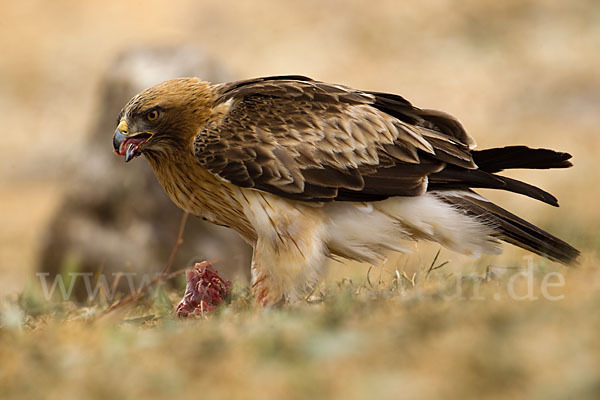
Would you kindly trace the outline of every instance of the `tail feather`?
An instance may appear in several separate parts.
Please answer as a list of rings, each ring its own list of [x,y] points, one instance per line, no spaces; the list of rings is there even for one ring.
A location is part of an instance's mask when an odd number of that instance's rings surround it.
[[[528,169],[566,168],[572,166],[569,160],[572,155],[547,149],[534,149],[523,146],[510,146],[501,148],[495,148],[471,152],[472,156],[479,169],[467,169],[454,166],[449,166],[442,170],[429,176],[429,191],[478,188],[487,188],[505,190],[525,195],[554,206],[558,206],[558,200],[551,194],[535,186],[510,178],[494,174],[505,169],[515,169],[519,168]]]
[[[456,189],[484,188],[505,190],[525,195],[556,207],[558,206],[558,200],[551,194],[537,187],[518,180],[490,173],[480,169],[470,170],[462,168],[452,167],[447,167],[443,170],[429,176],[429,181],[428,190],[432,191]]]
[[[568,265],[577,263],[580,252],[569,244],[521,218],[498,206],[471,191],[457,192],[447,192],[441,191],[432,193],[444,201],[453,205],[467,214],[477,218],[495,227],[499,239],[555,261]]]
[[[548,149],[534,149],[524,146],[508,146],[506,147],[472,151],[473,160],[481,170],[491,173],[499,172],[505,169],[514,169],[518,168],[525,169],[539,169],[562,168],[567,168],[572,166],[571,162],[567,161],[573,157],[569,154]]]

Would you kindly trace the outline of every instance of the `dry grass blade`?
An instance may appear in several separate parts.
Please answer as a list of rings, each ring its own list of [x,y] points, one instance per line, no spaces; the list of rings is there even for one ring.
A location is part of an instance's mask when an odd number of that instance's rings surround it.
[[[134,293],[120,300],[116,303],[110,306],[101,313],[97,318],[101,318],[120,308],[137,300],[145,292],[151,287],[158,283],[161,283],[172,279],[177,276],[184,274],[187,269],[188,268],[184,268],[168,274],[162,274],[157,276],[147,284],[140,288]]]
[[[425,277],[427,278],[431,272],[441,268],[448,264],[449,262],[450,261],[446,261],[436,266],[437,265],[435,265],[438,259],[441,252],[441,248],[439,248],[433,260],[426,273]]]
[[[168,272],[171,268],[178,251],[183,242],[183,236],[189,213],[187,211],[183,213],[179,226],[177,238],[166,265],[161,274],[157,276],[147,284],[140,288],[135,292],[113,304],[103,311],[97,318],[101,318],[122,307],[135,301],[145,292],[151,287],[158,283],[164,282],[184,273],[186,268],[174,272],[170,274]]]
[[[164,275],[169,271],[173,264],[176,256],[179,249],[183,243],[183,236],[188,217],[190,212],[186,211],[182,215],[178,231],[177,239],[175,244],[172,250],[166,265],[161,274]]]

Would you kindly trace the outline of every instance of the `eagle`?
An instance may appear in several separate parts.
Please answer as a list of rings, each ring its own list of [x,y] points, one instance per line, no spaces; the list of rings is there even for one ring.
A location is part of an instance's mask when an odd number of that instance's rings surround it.
[[[113,138],[114,151],[128,162],[143,154],[171,200],[185,211],[219,225],[233,228],[254,248],[251,269],[253,295],[259,303],[266,305],[301,299],[323,273],[328,257],[377,264],[391,251],[408,252],[412,241],[423,240],[434,242],[459,253],[477,257],[483,253],[500,254],[502,240],[562,264],[575,264],[580,253],[574,247],[482,197],[474,189],[482,188],[503,190],[525,195],[556,207],[558,199],[541,188],[498,174],[505,169],[543,169],[571,167],[571,154],[520,145],[480,150],[458,120],[444,112],[418,108],[399,95],[361,90],[293,75],[258,78],[215,85],[194,77],[173,79],[144,90],[129,101],[119,114]]]

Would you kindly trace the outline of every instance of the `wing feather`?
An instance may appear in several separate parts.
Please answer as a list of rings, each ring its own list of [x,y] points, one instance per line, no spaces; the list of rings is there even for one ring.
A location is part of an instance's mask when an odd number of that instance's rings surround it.
[[[413,196],[422,194],[427,188],[427,176],[442,169],[446,162],[468,168],[475,167],[468,148],[467,136],[456,132],[458,122],[447,132],[437,118],[427,122],[428,112],[424,114],[399,96],[358,91],[342,86],[313,81],[308,78],[294,76],[262,78],[217,86],[219,95],[212,108],[220,109],[219,118],[210,121],[195,139],[195,153],[201,165],[224,180],[243,187],[266,191],[286,197],[308,201],[349,200],[355,201],[399,195]],[[222,113],[224,104],[230,107]]]

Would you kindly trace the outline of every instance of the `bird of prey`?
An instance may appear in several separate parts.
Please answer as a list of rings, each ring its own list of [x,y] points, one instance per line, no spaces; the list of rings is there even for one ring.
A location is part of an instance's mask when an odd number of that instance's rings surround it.
[[[418,108],[399,95],[358,90],[301,76],[273,76],[216,85],[193,77],[166,81],[137,94],[121,111],[113,138],[114,151],[129,161],[143,153],[164,189],[179,207],[216,224],[231,227],[253,246],[252,283],[256,299],[264,305],[296,300],[319,279],[328,257],[376,263],[390,251],[407,252],[407,241],[422,240],[436,242],[452,250],[472,256],[499,252],[501,240],[567,265],[576,261],[580,253],[567,243],[485,199],[472,189],[487,188],[516,192],[558,207],[557,199],[540,188],[497,174],[503,170],[517,168],[542,169],[571,167],[570,154],[518,145],[474,151],[475,142],[454,117],[439,111]]]

